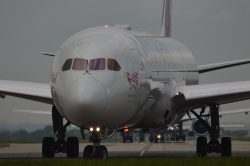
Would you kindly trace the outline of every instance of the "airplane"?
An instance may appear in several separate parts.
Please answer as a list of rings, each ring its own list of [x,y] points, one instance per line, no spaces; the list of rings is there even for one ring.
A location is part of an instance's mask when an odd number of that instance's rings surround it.
[[[71,123],[82,130],[87,129],[91,132],[91,140],[93,144],[85,147],[83,153],[84,158],[97,158],[106,159],[108,155],[107,148],[101,144],[100,132],[107,129],[111,131],[115,129],[132,128],[158,128],[178,123],[186,113],[191,113],[203,124],[209,129],[209,140],[205,137],[198,137],[196,150],[197,156],[205,156],[209,153],[219,153],[223,156],[232,156],[231,138],[227,137],[220,138],[220,124],[219,119],[220,105],[250,99],[250,81],[246,81],[206,84],[199,84],[199,75],[209,72],[250,63],[250,59],[246,59],[205,65],[198,65],[192,53],[182,44],[171,37],[171,0],[163,0],[162,35],[134,31],[128,26],[112,26],[108,25],[86,29],[74,35],[64,42],[55,54],[51,53],[42,53],[53,58],[51,80],[49,84],[16,81],[0,80],[0,97],[13,96],[52,105],[52,120],[55,137],[44,137],[42,145],[42,156],[46,158],[53,158],[56,153],[66,153],[69,158],[79,157],[79,140],[73,136],[66,139],[66,129]],[[205,108],[209,108],[211,123],[207,123],[202,117]]]

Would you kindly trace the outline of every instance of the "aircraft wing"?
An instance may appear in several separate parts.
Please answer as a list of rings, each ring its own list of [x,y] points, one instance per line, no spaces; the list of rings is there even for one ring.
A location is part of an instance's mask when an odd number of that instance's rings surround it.
[[[223,124],[219,126],[222,128],[243,128],[246,126],[243,124]]]
[[[209,64],[203,65],[199,65],[198,67],[198,71],[200,74],[213,71],[226,68],[237,66],[241,65],[248,64],[250,63],[250,59],[243,59],[241,60],[231,61],[219,63]]]
[[[182,86],[176,87],[175,92],[173,99],[173,101],[177,103],[179,105],[184,107],[188,109],[193,109],[214,104],[220,104],[218,105],[229,103],[250,99],[250,81],[243,81],[241,82],[232,82],[226,83],[208,84],[200,85]]]
[[[48,104],[53,104],[52,95],[51,97],[51,92],[49,84],[36,83],[26,82],[12,81],[0,80],[0,97],[4,98],[6,96],[12,96],[27,99],[31,100]]]
[[[225,115],[238,114],[242,113],[247,114],[249,114],[250,110],[250,109],[238,109],[240,110],[235,110],[221,111],[219,114],[221,117]]]
[[[12,112],[17,113],[25,113],[29,114],[42,115],[52,115],[52,112],[50,111],[34,110],[22,109],[13,109]]]

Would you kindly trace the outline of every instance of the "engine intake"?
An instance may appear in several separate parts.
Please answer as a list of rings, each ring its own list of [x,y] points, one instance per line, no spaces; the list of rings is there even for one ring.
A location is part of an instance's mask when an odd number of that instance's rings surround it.
[[[204,123],[203,123],[199,120],[194,120],[192,124],[192,130],[199,136],[204,136],[208,134],[208,129]]]

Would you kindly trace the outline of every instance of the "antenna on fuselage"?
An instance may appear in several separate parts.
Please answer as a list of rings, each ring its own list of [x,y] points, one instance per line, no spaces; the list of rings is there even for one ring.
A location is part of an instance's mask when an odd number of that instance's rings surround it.
[[[162,20],[162,36],[165,37],[171,37],[171,15],[172,11],[171,13],[172,7],[172,0],[163,0],[163,5]]]

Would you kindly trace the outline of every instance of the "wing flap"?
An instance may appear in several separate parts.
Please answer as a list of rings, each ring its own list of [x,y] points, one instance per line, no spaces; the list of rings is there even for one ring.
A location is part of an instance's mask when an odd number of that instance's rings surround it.
[[[14,81],[0,80],[0,91],[1,97],[8,96],[12,96],[27,99],[44,103],[48,104],[52,104],[53,102],[51,94],[51,92],[49,84],[36,83],[26,82]]]
[[[176,88],[175,91],[175,95],[173,98],[174,101],[178,103],[178,104],[186,107],[190,109],[201,107],[206,105],[215,104],[223,104],[235,102],[250,99],[250,81],[244,81],[240,82],[223,83],[213,84],[198,85],[186,86],[181,86]]]

